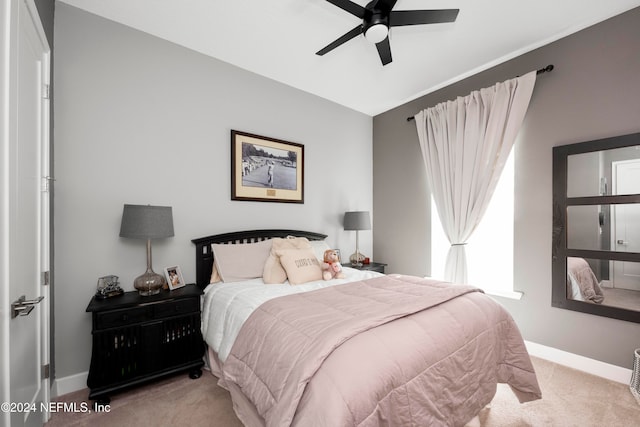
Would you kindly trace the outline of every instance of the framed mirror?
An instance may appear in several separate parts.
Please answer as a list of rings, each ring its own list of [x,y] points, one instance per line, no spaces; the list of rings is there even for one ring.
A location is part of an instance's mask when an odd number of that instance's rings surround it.
[[[552,306],[613,318],[640,323],[640,133],[561,146],[553,147],[553,215],[552,256]]]

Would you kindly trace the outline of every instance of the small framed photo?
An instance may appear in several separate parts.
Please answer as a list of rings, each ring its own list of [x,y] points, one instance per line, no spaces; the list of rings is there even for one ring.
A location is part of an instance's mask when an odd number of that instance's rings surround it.
[[[342,261],[340,249],[334,249],[334,250],[337,254],[338,258],[338,262],[342,263]]]
[[[171,266],[173,267],[168,267],[164,269],[165,276],[170,290],[173,290],[185,286],[185,283],[179,266]]]

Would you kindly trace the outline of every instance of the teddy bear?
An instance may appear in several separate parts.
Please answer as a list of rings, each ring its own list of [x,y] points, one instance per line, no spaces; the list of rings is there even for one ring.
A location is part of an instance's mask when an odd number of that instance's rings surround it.
[[[342,267],[339,261],[337,250],[329,249],[324,252],[324,262],[322,263],[323,277],[324,280],[330,280],[334,278],[340,279],[345,277],[342,271]]]

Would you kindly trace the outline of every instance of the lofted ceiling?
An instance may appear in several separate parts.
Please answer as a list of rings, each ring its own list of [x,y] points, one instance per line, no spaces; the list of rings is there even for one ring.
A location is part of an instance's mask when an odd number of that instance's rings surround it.
[[[57,0],[177,44],[372,116],[376,115],[423,95],[640,5],[640,0],[398,0],[394,10],[428,9],[461,9],[455,23],[446,23],[392,28],[389,35],[393,62],[383,67],[375,46],[360,35],[324,56],[317,56],[315,52],[361,23],[358,18],[323,0],[88,0]],[[369,0],[354,0],[358,4],[365,7]]]

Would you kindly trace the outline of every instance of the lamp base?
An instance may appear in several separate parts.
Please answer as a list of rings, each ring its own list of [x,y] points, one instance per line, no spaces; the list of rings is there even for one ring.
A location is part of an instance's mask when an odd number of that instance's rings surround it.
[[[364,266],[363,265],[363,261],[367,257],[358,251],[357,252],[352,254],[349,259],[350,263],[355,266],[360,267]]]
[[[166,283],[165,278],[161,275],[156,273],[152,270],[148,269],[145,273],[141,275],[134,280],[134,288],[138,291],[141,296],[149,296],[158,294],[163,287]]]

